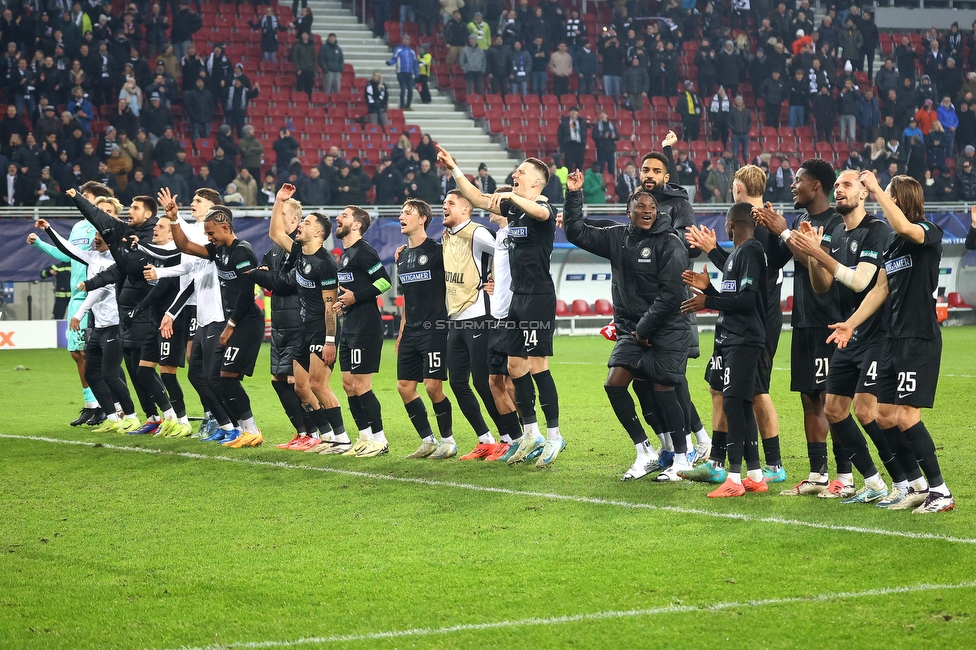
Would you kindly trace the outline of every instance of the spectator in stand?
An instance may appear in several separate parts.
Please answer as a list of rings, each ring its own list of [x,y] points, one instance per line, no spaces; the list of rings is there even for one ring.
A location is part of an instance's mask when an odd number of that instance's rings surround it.
[[[152,185],[146,181],[144,173],[141,169],[134,169],[132,173],[132,178],[127,182],[126,186],[121,195],[120,200],[125,204],[131,203],[131,200],[136,196],[151,195],[152,191]]]
[[[716,57],[717,79],[718,84],[725,87],[727,92],[735,94],[738,88],[738,85],[742,82],[745,70],[745,66],[741,56],[731,40],[727,40],[722,49]]]
[[[207,164],[202,164],[199,169],[198,173],[193,177],[191,187],[190,186],[191,194],[202,188],[208,188],[220,192],[218,187],[211,177],[209,167]]]
[[[752,115],[750,110],[745,108],[744,99],[740,94],[735,99],[735,103],[730,112],[729,119],[729,123],[732,133],[732,157],[737,160],[741,149],[741,158],[744,164],[748,164],[749,160],[748,150],[750,142],[749,132],[752,127]]]
[[[528,84],[532,66],[532,59],[528,52],[523,49],[521,41],[516,41],[512,50],[512,69],[510,77],[510,81],[512,85],[513,91],[524,97],[528,92]]]
[[[927,150],[921,136],[912,136],[907,143],[907,154],[906,173],[921,183],[925,183],[925,176],[927,169]]]
[[[437,27],[440,23],[439,17],[440,11],[440,4],[438,0],[416,0],[415,12],[419,35],[423,37],[431,36],[435,36],[437,31]]]
[[[902,143],[907,145],[910,144],[913,138],[918,138],[920,142],[924,136],[923,132],[919,127],[917,118],[914,116],[909,119],[908,126],[902,131]]]
[[[188,91],[195,87],[196,79],[201,77],[201,73],[206,82],[207,69],[202,58],[197,55],[195,46],[191,43],[186,54],[183,57],[180,62],[182,72],[181,85],[184,92]]]
[[[183,107],[185,115],[191,122],[191,140],[194,148],[196,148],[196,141],[201,137],[210,138],[211,124],[215,115],[217,106],[216,101],[203,78],[198,77],[194,88],[185,93]]]
[[[155,181],[153,189],[153,195],[157,194],[162,188],[168,188],[178,203],[182,205],[188,205],[191,198],[188,186],[183,178],[175,173],[175,166],[173,161],[166,161],[163,166],[163,172]]]
[[[819,90],[818,94],[813,97],[811,112],[816,124],[817,139],[821,142],[833,142],[832,134],[835,123],[836,123],[838,102],[832,95],[828,86],[822,86]]]
[[[300,145],[298,141],[291,135],[288,127],[282,127],[279,131],[279,137],[272,146],[276,154],[276,169],[280,172],[286,169],[292,158],[294,158]]]
[[[523,37],[527,45],[534,41],[536,37],[540,37],[545,41],[548,36],[548,29],[543,16],[543,10],[541,6],[536,6],[533,11],[532,15],[522,22],[523,30]]]
[[[467,46],[469,33],[467,26],[463,21],[460,10],[454,10],[451,15],[451,19],[445,24],[443,32],[444,38],[448,48],[445,63],[449,66],[453,65],[457,63],[462,49]]]
[[[386,85],[382,82],[382,75],[377,71],[373,73],[370,82],[366,85],[365,92],[365,98],[367,106],[367,115],[369,123],[382,126],[385,134],[385,126],[387,123],[387,116],[388,94]]]
[[[280,23],[279,19],[275,16],[273,7],[269,5],[265,10],[265,14],[258,23],[250,21],[248,23],[253,30],[261,32],[261,48],[263,55],[263,61],[269,61],[277,63],[277,53],[279,46],[278,33],[287,31],[288,27]]]
[[[543,36],[539,35],[534,38],[533,42],[528,45],[526,49],[532,61],[531,74],[532,88],[532,92],[539,95],[540,99],[546,92],[547,80],[547,72],[549,55],[544,45],[544,41]]]
[[[783,102],[787,100],[789,92],[785,82],[781,77],[780,70],[772,69],[770,78],[763,82],[759,90],[759,96],[764,100],[765,120],[765,125],[778,128],[780,124],[780,115]]]
[[[357,176],[352,174],[350,165],[343,163],[339,165],[337,175],[333,178],[332,185],[333,192],[332,193],[333,201],[341,205],[362,205],[366,204],[368,186],[363,184]]]
[[[933,123],[937,121],[938,117],[936,112],[933,108],[933,101],[930,99],[926,99],[922,106],[915,114],[915,118],[917,125],[924,137],[930,133]]]
[[[707,195],[712,203],[732,203],[731,190],[731,178],[727,170],[723,159],[718,159],[709,174],[706,183]]]
[[[803,69],[797,69],[794,74],[794,77],[790,84],[789,91],[789,127],[794,130],[799,127],[805,125],[806,121],[806,113],[809,107],[810,101],[809,82]]]
[[[947,153],[945,133],[941,125],[936,120],[933,124],[929,134],[925,138],[925,144],[927,151],[927,165],[930,170],[940,169],[946,166]]]
[[[598,162],[594,161],[584,174],[583,191],[584,202],[588,205],[600,205],[606,203],[606,184]]]
[[[132,168],[132,163],[131,159],[123,155],[121,148],[117,145],[113,145],[110,156],[106,162],[109,173],[113,175],[119,188],[124,191],[128,183],[129,174]]]
[[[854,23],[853,19],[849,16],[844,24],[838,35],[838,56],[852,64],[861,60],[861,50],[864,43],[863,37]]]
[[[264,147],[262,143],[254,134],[254,129],[253,125],[246,125],[243,131],[243,135],[239,140],[237,144],[240,153],[241,161],[241,167],[248,170],[251,176],[256,179],[260,177],[260,170],[263,163]]]
[[[111,154],[112,148],[118,144],[117,137],[117,131],[115,127],[109,126],[99,139],[99,143],[96,152],[100,159],[104,161],[108,159]]]
[[[944,131],[946,153],[949,158],[954,154],[954,147],[957,129],[959,125],[959,120],[949,95],[943,97],[942,102],[936,112],[937,118]]]
[[[717,68],[716,53],[708,38],[702,38],[694,57],[694,64],[698,71],[697,84],[703,97],[710,96],[717,79]],[[760,82],[754,78],[753,83],[758,87]]]
[[[297,38],[301,38],[301,34],[306,33],[311,34],[312,25],[314,21],[314,17],[311,10],[306,6],[302,8],[301,13],[298,19],[290,24],[289,27],[295,29]],[[298,14],[297,10],[293,10],[293,15]]]
[[[396,65],[397,78],[400,89],[399,106],[401,110],[409,108],[412,101],[413,88],[419,69],[416,52],[410,47],[410,36],[404,35],[401,45],[395,49],[391,58],[387,61],[387,65]]]
[[[856,141],[856,122],[857,102],[859,98],[858,90],[851,79],[847,79],[840,91],[838,99],[838,108],[840,132],[840,141],[850,143]]]
[[[677,183],[683,187],[688,194],[688,201],[694,203],[697,192],[697,186],[698,170],[694,162],[689,158],[687,149],[683,146],[678,149],[678,157],[674,164],[677,175],[672,181]]]
[[[258,189],[256,181],[247,168],[242,168],[238,174],[234,179],[233,183],[243,198],[243,206],[257,206],[257,195]],[[326,204],[310,203],[307,205],[324,205]]]
[[[889,90],[897,90],[901,82],[901,77],[899,73],[895,68],[893,58],[887,57],[882,67],[878,72],[875,78],[875,83],[879,90],[879,95],[887,97]]]
[[[861,139],[865,141],[869,141],[873,139],[878,131],[878,126],[881,121],[881,116],[880,107],[877,99],[874,95],[873,89],[869,86],[863,92],[862,96],[859,97],[856,104],[856,121],[861,130]]]
[[[878,137],[866,147],[863,157],[865,159],[867,167],[877,174],[879,174],[887,168],[889,163],[889,157],[886,143],[882,137]]]
[[[477,173],[472,182],[483,194],[492,194],[496,191],[497,187],[496,181],[489,175],[487,165],[483,162],[479,164]]]
[[[482,94],[484,87],[484,77],[487,65],[485,51],[479,47],[476,35],[472,34],[468,38],[468,45],[462,50],[459,61],[461,69],[465,77],[466,94]]]
[[[625,166],[622,172],[618,175],[615,186],[616,194],[618,203],[627,203],[629,198],[640,186],[640,180],[637,176],[635,163],[628,161]]]
[[[233,76],[233,67],[229,59],[224,52],[222,47],[219,44],[214,46],[213,50],[210,55],[206,58],[205,63],[206,70],[216,97],[220,98],[222,102],[226,102],[226,96],[228,87]]]
[[[683,138],[687,143],[697,139],[700,131],[702,112],[702,108],[692,80],[686,80],[684,83],[684,92],[678,95],[675,106],[676,111],[681,117]]]
[[[502,11],[499,20],[493,33],[497,36],[501,36],[503,40],[504,45],[509,48],[513,47],[515,42],[522,39],[522,27],[518,20],[516,11]]]
[[[794,175],[786,159],[781,160],[777,157],[770,157],[770,173],[767,179],[767,187],[766,200],[776,203],[792,203],[791,188],[794,179]]]
[[[224,112],[226,124],[230,125],[235,131],[237,138],[241,136],[247,117],[247,109],[251,101],[260,95],[260,86],[256,83],[250,88],[245,87],[241,77],[236,77],[233,82],[233,86],[228,90]]]
[[[862,38],[862,43],[859,56],[854,62],[855,68],[859,70],[867,70],[869,80],[873,78],[873,68],[875,53],[880,41],[879,31],[874,19],[873,12],[869,9],[861,10],[856,6],[851,6],[851,16]],[[863,65],[866,58],[867,66]]]
[[[158,94],[153,94],[150,98],[149,105],[143,111],[141,122],[142,127],[148,131],[150,136],[161,137],[167,128],[173,128],[173,116],[171,111],[163,107],[161,100]],[[119,128],[119,131],[125,133],[130,137],[135,137],[138,131],[138,127],[132,128],[134,126],[130,123],[127,129]]]
[[[467,28],[469,35],[474,35],[476,38],[477,46],[484,51],[488,49],[492,42],[491,29],[487,22],[484,20],[481,12],[475,12],[473,15],[473,20],[467,24]]]
[[[951,97],[957,97],[962,89],[963,83],[963,71],[957,66],[955,58],[949,57],[946,62],[946,67],[943,71],[941,84],[939,90],[942,95],[947,95]]]
[[[622,89],[627,98],[627,102],[630,109],[635,114],[642,110],[643,102],[643,98],[647,97],[649,90],[650,81],[647,68],[642,65],[639,58],[635,57],[631,60],[631,64],[624,73],[622,81]]]
[[[265,180],[259,189],[258,198],[259,205],[274,205],[277,190],[274,175],[270,172],[265,175]]]
[[[578,79],[577,95],[595,94],[595,80],[598,67],[597,57],[588,40],[582,39],[582,41],[578,46],[573,53],[573,67]]]
[[[934,106],[941,98],[937,88],[932,83],[929,75],[923,75],[920,84],[916,90],[917,96],[917,102],[920,104],[924,104],[926,100],[931,100]]]
[[[967,160],[962,164],[961,171],[957,172],[956,181],[956,186],[959,199],[963,201],[970,202],[976,201],[976,170],[974,170],[973,163]]]
[[[324,92],[330,95],[341,91],[341,78],[344,65],[344,54],[337,41],[336,33],[330,33],[318,52],[318,65],[325,74],[324,83]]]
[[[967,102],[962,102],[957,113],[958,123],[955,140],[958,148],[961,152],[966,146],[976,144],[976,115]]]
[[[720,85],[717,92],[713,97],[709,106],[710,118],[712,126],[712,134],[711,138],[714,140],[721,140],[723,146],[727,145],[728,139],[729,120],[731,109],[731,99],[727,96],[725,87]]]
[[[959,199],[956,189],[956,184],[953,178],[949,167],[945,166],[936,170],[938,174],[935,181],[936,195],[935,202],[953,202]]]
[[[573,171],[581,170],[584,166],[585,146],[589,124],[585,118],[580,118],[578,108],[571,107],[568,117],[562,118],[557,131],[557,137],[567,168]]]
[[[61,189],[58,183],[52,176],[50,167],[46,166],[41,169],[40,175],[33,185],[31,194],[34,205],[41,207],[53,207],[57,205],[61,194]]]
[[[620,139],[620,135],[614,123],[609,120],[609,116],[606,110],[600,110],[598,121],[591,126],[591,134],[595,144],[597,157],[601,172],[605,168],[608,173],[612,175],[615,173],[616,142]]]
[[[125,99],[129,108],[135,117],[139,117],[142,109],[145,104],[142,90],[136,84],[135,78],[130,75],[126,77],[126,80],[121,89],[119,95],[119,99]]]
[[[371,181],[372,185],[375,190],[375,205],[391,205],[398,204],[403,182],[403,176],[397,169],[390,158],[384,157],[381,161]]]
[[[223,187],[232,182],[237,175],[237,169],[233,160],[226,155],[222,147],[219,146],[215,149],[214,156],[208,163],[212,177],[219,187]]]
[[[885,170],[884,170],[878,174],[878,179],[880,184],[885,187],[890,183],[892,178],[893,178],[902,172],[897,162],[889,161],[888,165]]]
[[[422,160],[419,167],[420,171],[416,175],[414,181],[416,188],[415,195],[426,202],[431,205],[435,205],[442,201],[442,197],[439,179],[436,172],[433,168],[428,160]]]
[[[938,39],[932,39],[929,44],[929,48],[925,55],[924,64],[925,73],[930,77],[933,83],[937,86],[941,85],[943,71],[946,66],[946,57],[945,52],[940,49],[940,45]]]
[[[299,41],[294,44],[291,54],[291,59],[295,66],[297,80],[296,88],[299,92],[306,91],[310,102],[314,84],[314,78],[316,67],[316,56],[315,45],[309,32],[302,32]]]
[[[167,33],[170,27],[170,22],[166,13],[162,11],[159,2],[154,2],[151,7],[149,15],[145,19],[144,24],[149,54],[150,57],[155,56],[163,51],[165,45],[168,41]]]
[[[29,69],[25,57],[17,61],[17,68],[8,73],[8,97],[12,95],[18,115],[23,115],[26,109],[27,115],[31,115],[36,107],[33,92],[34,77],[33,72]]]
[[[491,92],[501,94],[503,101],[510,88],[509,77],[512,69],[513,59],[511,49],[504,45],[501,36],[496,36],[493,45],[486,53],[486,69]]]
[[[67,110],[73,114],[78,120],[86,137],[90,137],[91,133],[90,125],[94,118],[94,111],[91,102],[84,95],[84,90],[80,87],[73,88],[73,100],[68,103]],[[2,131],[0,131],[0,142],[5,142],[9,141],[9,137],[3,138]],[[8,117],[12,108],[8,105]],[[13,111],[16,115],[16,109],[14,106]]]
[[[203,23],[201,17],[196,12],[192,12],[189,7],[189,2],[181,0],[179,12],[174,15],[171,39],[174,46],[174,52],[177,57],[181,58],[187,54],[188,48],[192,45],[193,35],[203,27]]]
[[[182,177],[188,186],[192,182],[193,176],[193,168],[187,160],[186,150],[182,148],[177,151],[177,156],[174,162],[174,172],[178,175]]]
[[[154,155],[154,145],[148,137],[148,132],[144,129],[140,127],[135,139],[131,141],[130,155],[133,160],[134,169],[142,169],[147,180],[152,180],[153,163],[155,162]]]
[[[245,201],[244,197],[238,190],[236,184],[230,182],[226,187],[225,191],[222,194],[222,199],[224,204],[230,206],[245,206]]]
[[[612,26],[608,28],[607,36],[603,42],[600,49],[603,60],[603,72],[604,94],[611,97],[620,96],[622,79],[625,67],[624,51],[616,34],[615,30]]]
[[[550,55],[549,71],[552,75],[553,81],[553,89],[554,95],[561,96],[569,93],[569,80],[573,72],[573,63],[572,56],[569,52],[568,45],[564,42],[560,42],[557,47],[557,50]]]
[[[900,44],[895,50],[894,55],[897,65],[898,71],[902,79],[909,78],[914,78],[916,73],[916,62],[919,58],[918,53],[907,35],[903,34],[901,38]]]

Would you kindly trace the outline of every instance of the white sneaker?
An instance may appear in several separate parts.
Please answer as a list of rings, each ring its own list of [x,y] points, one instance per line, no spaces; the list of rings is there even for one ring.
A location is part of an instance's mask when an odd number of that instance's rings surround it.
[[[923,503],[912,511],[916,514],[923,514],[943,512],[955,509],[954,498],[950,495],[945,495],[940,493],[929,491],[928,495]]]
[[[407,459],[420,459],[429,457],[434,453],[438,446],[437,442],[433,440],[429,442],[424,440],[421,445],[416,451],[405,457]]]
[[[929,495],[929,490],[917,491],[910,486],[907,493],[901,501],[887,506],[887,510],[906,510],[913,509],[924,504]]]
[[[641,459],[637,459],[630,469],[624,474],[620,480],[623,482],[642,478],[652,472],[652,465],[658,460],[656,456],[651,458]]]
[[[675,453],[672,464],[666,468],[654,478],[654,482],[677,482],[683,480],[678,473],[692,469],[692,465],[689,461],[687,452],[681,454]]]
[[[708,443],[701,443],[695,446],[695,455],[693,464],[698,465],[710,459],[711,443]]]
[[[457,446],[456,442],[441,440],[436,447],[428,457],[431,459],[446,459],[455,456],[457,452]]]

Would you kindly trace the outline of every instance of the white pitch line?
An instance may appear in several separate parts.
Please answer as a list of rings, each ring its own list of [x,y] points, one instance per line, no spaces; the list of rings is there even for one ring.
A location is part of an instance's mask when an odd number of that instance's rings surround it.
[[[117,445],[98,442],[6,434],[0,434],[0,438],[28,440],[148,454],[178,457],[196,460],[209,460],[280,469],[320,472],[365,479],[457,489],[524,497],[530,497],[602,506],[608,506],[702,516],[746,522],[756,522],[843,532],[857,533],[922,540],[932,540],[971,545],[976,545],[976,538],[963,538],[931,533],[925,533],[823,523],[776,517],[760,517],[739,513],[727,513],[675,506],[663,506],[646,503],[637,503],[603,498],[519,490],[447,481],[394,476],[328,467],[321,467],[232,457]]]
[[[925,584],[851,592],[830,593],[805,596],[707,604],[703,605],[669,605],[661,607],[620,611],[609,611],[542,618],[536,617],[521,619],[459,625],[437,628],[418,628],[359,634],[308,637],[287,641],[273,641],[226,643],[191,648],[183,645],[179,650],[208,650],[251,649],[291,647],[318,644],[328,644],[450,634],[458,632],[476,631],[544,625],[550,625],[687,613],[712,613],[730,610],[782,605],[806,604],[904,594],[913,594],[932,591],[976,588],[976,581],[951,584]]]

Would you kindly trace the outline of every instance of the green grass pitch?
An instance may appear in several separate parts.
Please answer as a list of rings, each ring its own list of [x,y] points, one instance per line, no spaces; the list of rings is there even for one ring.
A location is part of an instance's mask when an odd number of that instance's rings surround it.
[[[79,407],[78,381],[66,351],[0,352],[0,648],[121,648],[240,647],[378,648],[630,648],[658,646],[708,648],[963,648],[976,646],[976,456],[973,452],[976,347],[974,328],[946,328],[937,408],[925,414],[958,510],[926,517],[809,498],[783,498],[770,494],[713,502],[702,484],[618,481],[633,460],[633,447],[610,411],[602,386],[611,345],[599,337],[557,338],[552,370],[560,393],[561,427],[569,445],[550,470],[476,462],[403,460],[419,444],[395,390],[395,359],[389,342],[375,383],[391,444],[391,455],[374,459],[326,457],[274,449],[292,435],[269,382],[267,345],[255,376],[246,383],[267,442],[260,449],[228,450],[197,441],[99,435],[66,426]],[[772,392],[781,417],[784,462],[792,483],[808,472],[798,396],[788,393],[789,333],[783,333]],[[707,425],[711,406],[702,376],[704,357],[689,364],[693,395]],[[462,454],[474,446],[475,437],[455,408],[455,434]],[[192,416],[200,413],[192,388],[184,381]]]

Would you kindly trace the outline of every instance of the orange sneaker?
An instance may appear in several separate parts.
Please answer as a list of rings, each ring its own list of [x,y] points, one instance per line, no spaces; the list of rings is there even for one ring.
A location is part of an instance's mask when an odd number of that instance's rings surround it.
[[[287,443],[277,444],[275,448],[282,449],[290,449],[292,445],[297,443],[304,437],[308,437],[301,434],[296,434],[294,438]]]
[[[479,443],[472,451],[460,458],[460,460],[478,460],[483,459],[492,454],[495,450],[496,444]]]
[[[745,477],[742,481],[742,486],[746,492],[761,493],[768,491],[768,484],[764,481],[755,481],[748,477]]]
[[[500,460],[510,449],[511,445],[503,442],[495,443],[495,448],[493,452],[485,458],[485,462],[491,462]]]
[[[310,436],[306,436],[306,440],[296,444],[290,449],[297,451],[307,451],[316,447],[321,444],[321,439]]]
[[[723,498],[743,496],[746,491],[743,485],[734,483],[731,479],[727,479],[719,488],[707,494],[707,498]]]
[[[300,449],[312,438],[306,434],[298,436],[294,439],[284,448],[290,450]]]

